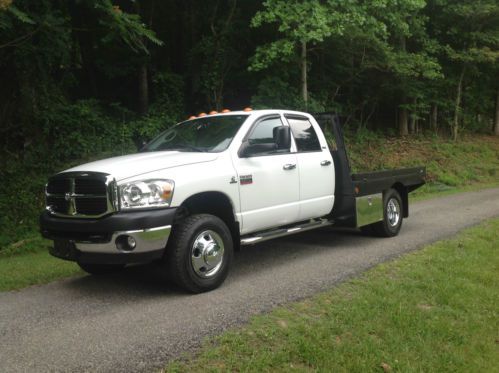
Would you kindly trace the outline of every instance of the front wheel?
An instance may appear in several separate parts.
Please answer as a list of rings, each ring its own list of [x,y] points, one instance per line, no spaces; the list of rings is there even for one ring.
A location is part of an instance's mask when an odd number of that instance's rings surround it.
[[[222,284],[228,274],[233,255],[233,243],[231,234],[225,223],[216,216],[205,214],[191,215],[174,226],[171,238],[168,243],[165,258],[168,272],[173,281],[183,288],[194,293],[199,293],[215,289]]]
[[[394,189],[390,189],[385,193],[383,201],[383,220],[372,225],[372,230],[377,236],[384,237],[392,237],[398,235],[402,225],[403,219],[403,207],[401,198],[398,192]]]

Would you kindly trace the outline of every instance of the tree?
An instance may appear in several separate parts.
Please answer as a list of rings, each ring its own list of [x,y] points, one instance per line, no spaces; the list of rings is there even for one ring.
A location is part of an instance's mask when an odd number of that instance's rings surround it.
[[[432,6],[434,10],[432,22],[435,36],[443,47],[443,58],[445,59],[446,75],[452,79],[455,85],[453,116],[450,126],[453,139],[457,140],[460,127],[460,122],[462,110],[462,99],[467,77],[476,75],[480,71],[476,68],[481,64],[495,64],[499,59],[499,4],[494,0],[433,0]]]
[[[499,136],[499,88],[497,88],[496,92],[496,96],[495,111],[494,122],[493,133],[497,136]]]
[[[61,3],[43,0],[35,2],[28,1],[2,2],[0,10],[0,77],[4,89],[0,90],[0,117],[2,136],[2,149],[23,155],[30,147],[42,145],[52,126],[61,125],[54,122],[54,109],[60,105],[69,105],[74,98],[86,98],[81,96],[88,79],[88,86],[94,87],[87,92],[94,97],[101,94],[96,76],[98,69],[106,79],[128,73],[128,69],[106,59],[110,52],[114,52],[113,58],[120,56],[129,65],[130,55],[149,52],[143,40],[147,40],[156,45],[162,44],[153,32],[144,25],[138,15],[125,12],[108,0],[91,1],[85,0],[77,2]],[[86,15],[85,19],[77,17],[80,13]],[[83,77],[82,71],[91,72]]]
[[[392,73],[395,79],[394,86],[400,98],[398,106],[398,121],[399,133],[403,136],[408,134],[411,126],[411,132],[414,131],[416,119],[420,113],[418,111],[422,108],[421,101],[425,99],[425,86],[433,80],[441,77],[440,66],[437,60],[433,55],[435,48],[435,44],[428,36],[426,31],[427,17],[422,13],[426,4],[426,0],[407,0],[397,1],[387,0],[373,3],[369,12],[376,15],[384,24],[388,33],[385,43],[386,68]]]
[[[346,22],[353,22],[352,12],[348,12],[341,6],[341,2],[331,1],[325,4],[317,0],[306,1],[302,0],[287,1],[283,0],[268,0],[263,3],[265,9],[258,12],[251,21],[251,27],[260,27],[265,24],[277,24],[279,39],[258,47],[250,65],[250,70],[257,71],[267,68],[274,63],[281,62],[299,61],[301,80],[301,95],[306,108],[309,99],[308,76],[309,63],[308,58],[308,53],[311,47],[321,43],[332,35],[342,35]]]
[[[199,59],[202,62],[200,68],[203,79],[201,84],[209,107],[218,110],[222,110],[224,101],[225,85],[227,76],[235,66],[238,59],[238,56],[233,39],[236,33],[234,25],[236,20],[237,0],[229,0],[227,4],[221,4],[221,0],[217,0],[213,6],[210,5],[211,12],[209,19],[209,32],[204,35],[199,42],[193,49],[193,58]]]

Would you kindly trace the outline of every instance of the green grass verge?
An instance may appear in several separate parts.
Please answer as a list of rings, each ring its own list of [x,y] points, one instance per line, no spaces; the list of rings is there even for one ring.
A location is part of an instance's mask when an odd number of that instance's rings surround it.
[[[169,365],[166,371],[305,371],[362,372],[367,371],[436,372],[449,371],[472,372],[498,372],[499,315],[497,306],[499,302],[499,218],[460,233],[455,239],[439,242],[394,261],[379,265],[360,277],[310,299],[277,308],[269,314],[254,317],[247,327],[226,333],[205,345],[200,354],[195,357]]]
[[[457,187],[446,187],[439,184],[426,184],[420,188],[413,192],[409,194],[410,202],[425,200],[431,199],[459,193],[468,192],[478,191],[491,188],[495,188],[499,187],[499,180],[498,182],[478,183]]]
[[[0,252],[0,291],[15,290],[31,285],[47,283],[57,279],[67,277],[82,272],[75,263],[63,261],[50,256],[47,249],[50,241],[35,237],[10,246],[6,249]]]
[[[417,166],[424,165],[427,169],[427,180],[432,189],[448,189],[486,183],[499,183],[499,138],[486,135],[466,136],[456,142],[443,138],[419,136],[408,138],[395,138],[385,137],[372,132],[365,133],[347,138],[348,142],[348,149],[352,166],[355,172],[366,170],[375,170]]]

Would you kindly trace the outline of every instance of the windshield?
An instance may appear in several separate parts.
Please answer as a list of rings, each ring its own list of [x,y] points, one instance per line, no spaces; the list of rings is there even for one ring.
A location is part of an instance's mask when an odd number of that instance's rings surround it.
[[[221,152],[227,149],[233,138],[248,115],[225,115],[221,116],[213,116],[200,118],[183,122],[163,132],[144,147],[141,151],[146,152],[172,150],[191,152]]]

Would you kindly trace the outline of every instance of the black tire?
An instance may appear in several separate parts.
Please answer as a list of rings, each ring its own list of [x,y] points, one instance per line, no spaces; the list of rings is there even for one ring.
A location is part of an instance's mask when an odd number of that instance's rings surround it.
[[[108,274],[120,271],[124,268],[124,265],[120,264],[94,264],[82,263],[78,263],[81,269],[90,274],[97,275],[101,275]]]
[[[197,214],[186,218],[174,225],[167,247],[165,258],[167,270],[170,277],[177,285],[192,293],[199,293],[212,290],[220,286],[228,275],[233,256],[233,242],[231,234],[225,223],[217,217],[209,214]],[[202,265],[206,251],[197,249],[196,243],[202,247],[216,247],[216,252],[222,249],[220,256],[216,254],[212,256],[214,264],[219,262],[219,265],[212,268],[210,263],[206,264],[205,271],[201,272],[203,267],[195,268],[195,257],[201,258],[197,264]],[[205,240],[208,244],[199,243],[200,240]]]
[[[372,225],[372,230],[375,235],[381,237],[392,237],[397,236],[401,228],[403,220],[403,209],[402,200],[398,192],[394,189],[390,189],[384,194],[383,203],[383,220],[379,222]],[[394,215],[393,211],[393,206],[395,207],[397,216]],[[390,207],[391,202],[394,204]],[[392,213],[389,212],[391,208]]]

